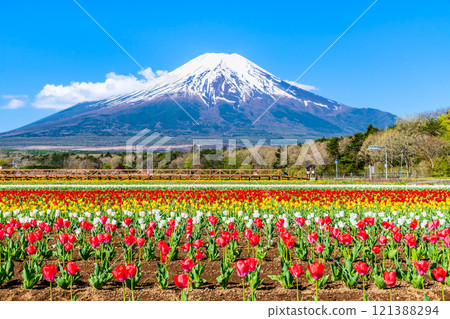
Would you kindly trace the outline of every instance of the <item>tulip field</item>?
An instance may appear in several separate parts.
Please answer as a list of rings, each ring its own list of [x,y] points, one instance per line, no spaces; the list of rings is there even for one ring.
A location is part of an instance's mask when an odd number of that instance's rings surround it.
[[[368,188],[362,185],[355,188],[336,187],[306,188],[245,188],[169,188],[148,189],[128,188],[43,188],[0,189],[0,300],[293,300],[450,300],[450,190],[443,188]]]

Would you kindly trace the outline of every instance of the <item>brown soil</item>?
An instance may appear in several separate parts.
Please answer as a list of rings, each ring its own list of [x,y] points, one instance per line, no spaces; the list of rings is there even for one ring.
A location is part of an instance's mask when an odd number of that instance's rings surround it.
[[[141,262],[143,274],[135,290],[135,297],[140,296],[140,300],[156,301],[180,299],[180,290],[174,285],[173,280],[174,275],[183,273],[178,262],[186,256],[179,247],[179,259],[168,263],[169,277],[169,289],[161,290],[156,279],[157,260]],[[220,260],[212,261],[203,261],[206,265],[202,278],[206,279],[207,283],[199,289],[191,289],[189,293],[189,300],[195,300],[201,298],[202,301],[223,301],[242,300],[242,280],[233,272],[228,289],[222,290],[216,280],[220,273]],[[261,277],[264,281],[257,291],[257,299],[269,301],[296,301],[296,296],[295,282],[291,289],[285,289],[277,282],[272,281],[266,276],[279,274],[281,270],[280,261],[275,245],[269,251],[266,259],[261,263]],[[121,284],[114,279],[107,283],[102,290],[95,290],[90,284],[88,279],[94,268],[94,259],[86,261],[75,258],[82,275],[81,280],[74,284],[73,291],[77,295],[77,299],[86,301],[123,300]],[[27,290],[23,288],[21,275],[24,261],[15,261],[15,277],[0,287],[0,300],[5,301],[34,301],[49,300],[50,292],[48,283],[42,280],[32,288]],[[319,300],[328,301],[362,300],[362,286],[360,281],[355,289],[350,290],[341,281],[333,282],[329,281],[319,292]],[[392,290],[394,300],[413,301],[423,301],[423,294],[421,289],[415,289],[405,281],[397,281],[396,285]],[[370,280],[366,285],[366,291],[370,301],[384,300],[389,300],[389,289],[381,290]],[[315,293],[315,284],[308,282],[303,275],[299,281],[300,298],[304,300],[313,300]],[[442,299],[441,285],[426,278],[425,288],[427,296],[432,300]],[[53,283],[53,300],[70,300],[70,289],[64,290]],[[109,263],[113,269],[123,262],[122,258]],[[450,300],[450,288],[445,286],[445,300]],[[325,262],[325,274],[331,274],[329,265]],[[53,257],[45,262],[58,264],[57,260]],[[301,262],[303,269],[307,272],[307,266],[306,262]],[[126,289],[127,298],[131,298],[131,291]],[[246,247],[243,247],[242,257],[246,257]],[[250,296],[250,290],[247,283],[246,296]],[[122,252],[121,248],[118,248],[118,257]],[[386,264],[387,268],[393,264]],[[297,259],[295,262],[300,263]]]

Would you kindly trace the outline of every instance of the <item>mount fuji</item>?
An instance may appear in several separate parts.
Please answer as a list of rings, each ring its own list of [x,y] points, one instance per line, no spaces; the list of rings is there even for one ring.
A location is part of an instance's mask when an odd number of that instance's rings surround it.
[[[395,121],[395,115],[370,108],[353,108],[304,90],[303,86],[289,81],[284,81],[238,54],[207,53],[199,56],[171,72],[148,82],[147,87],[143,90],[98,101],[81,103],[18,129],[0,135],[0,146],[8,142],[18,144],[80,146],[122,146],[124,140],[144,129],[148,129],[173,137],[174,142],[180,144],[194,138],[244,137],[253,139],[266,138],[295,138],[300,139],[353,134],[366,129],[369,124],[382,128],[392,125]]]

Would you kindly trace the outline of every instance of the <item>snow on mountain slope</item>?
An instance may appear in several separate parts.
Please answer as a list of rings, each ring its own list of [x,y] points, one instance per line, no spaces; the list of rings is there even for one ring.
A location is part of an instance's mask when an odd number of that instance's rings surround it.
[[[258,97],[269,97],[273,100],[284,97],[301,101],[296,95],[294,89],[286,90],[293,82],[288,83],[275,76],[247,59],[235,53],[231,54],[217,53],[206,53],[194,59],[173,71],[150,82],[148,89],[117,97],[110,98],[106,102],[111,106],[124,103],[132,103],[152,100],[169,95],[173,97],[198,97],[209,106],[216,105],[218,99],[237,106]],[[302,89],[294,84],[292,88]]]

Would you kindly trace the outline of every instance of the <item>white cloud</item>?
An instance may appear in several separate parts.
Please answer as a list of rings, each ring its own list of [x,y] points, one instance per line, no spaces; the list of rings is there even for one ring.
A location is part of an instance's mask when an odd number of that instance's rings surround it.
[[[312,91],[319,90],[319,89],[313,86],[304,84],[297,83],[293,81],[285,81],[288,83],[301,89],[308,91]]]
[[[0,107],[0,108],[5,109],[17,109],[22,107],[26,105],[26,103],[27,95],[2,95],[2,99],[4,99],[9,100],[7,104]]]
[[[156,73],[158,77],[165,75],[169,73],[169,71],[165,70],[157,70]]]
[[[19,95],[15,94],[17,95],[2,95],[2,98],[5,99],[20,99],[20,98],[24,99],[28,98],[28,95],[24,94],[17,94]]]
[[[165,71],[157,71],[154,73],[150,67],[138,73],[145,78],[140,80],[133,75],[119,75],[113,72],[106,74],[106,80],[103,82],[73,82],[69,85],[62,85],[46,84],[36,97],[33,103],[34,107],[46,109],[56,109],[61,110],[82,102],[95,101],[147,88],[149,82]]]

